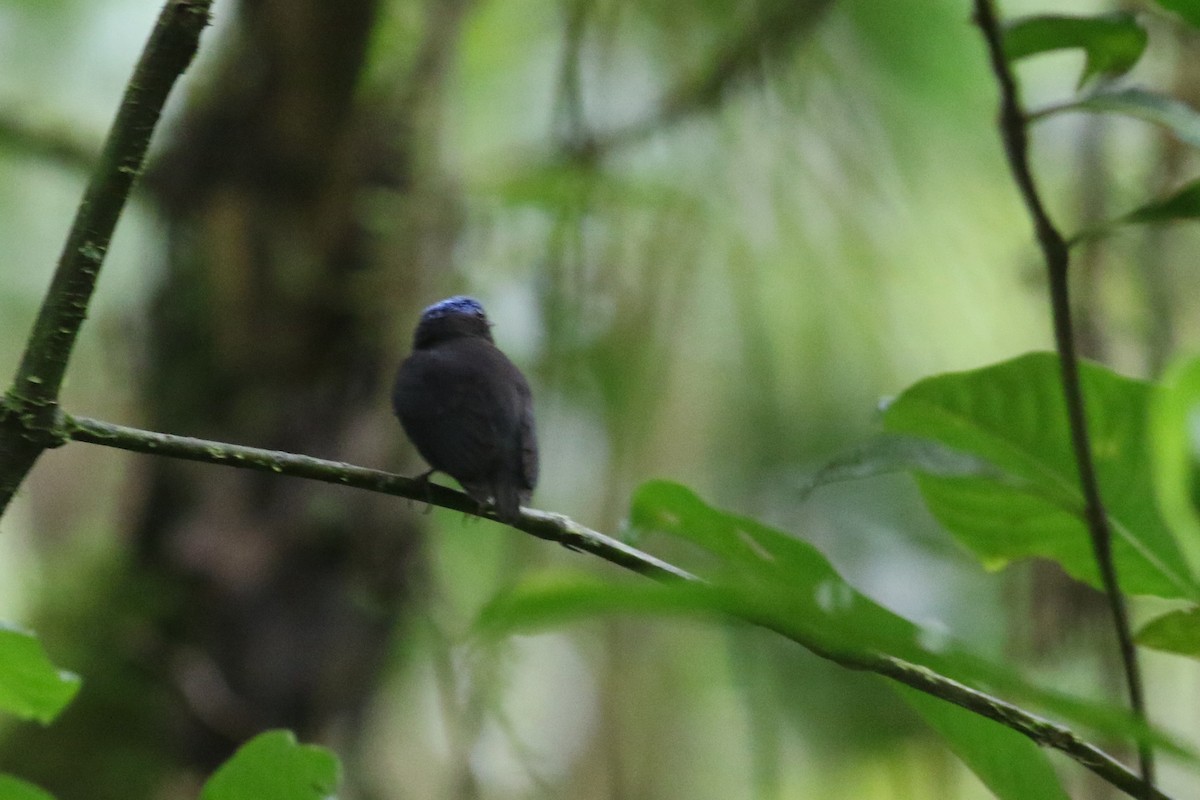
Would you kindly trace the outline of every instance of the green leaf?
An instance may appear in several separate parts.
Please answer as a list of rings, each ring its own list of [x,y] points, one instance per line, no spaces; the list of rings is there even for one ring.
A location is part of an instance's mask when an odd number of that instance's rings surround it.
[[[1075,111],[1103,113],[1116,113],[1162,126],[1173,133],[1179,140],[1193,147],[1200,148],[1200,112],[1186,103],[1168,96],[1138,88],[1127,88],[1118,90],[1101,89],[1071,102],[1055,105],[1031,114],[1032,119],[1042,119],[1061,113]]]
[[[1097,16],[1083,17],[1055,15],[1033,16],[1016,20],[1005,27],[1003,44],[1006,57],[1011,61],[1061,49],[1084,49],[1086,57],[1085,65],[1079,82],[1080,86],[1096,75],[1112,78],[1125,74],[1138,62],[1146,47],[1148,39],[1147,32],[1131,13],[1116,12]]]
[[[651,614],[655,615],[694,614],[710,615],[735,612],[737,603],[733,594],[709,583],[691,583],[667,584],[639,580],[635,582],[603,582],[591,576],[576,574],[551,574],[529,579],[494,598],[482,611],[476,622],[476,632],[493,637],[570,622],[593,615],[610,614]]]
[[[1163,651],[1200,659],[1200,607],[1170,612],[1150,621],[1136,635],[1137,644]]]
[[[1194,573],[1200,572],[1200,510],[1196,507],[1197,464],[1200,459],[1200,358],[1180,360],[1168,370],[1151,406],[1149,425],[1151,444],[1151,472],[1159,509],[1173,532]]]
[[[554,575],[525,583],[495,599],[481,614],[478,630],[491,635],[507,634],[597,614],[697,614],[756,613],[744,606],[735,590],[703,584],[620,583],[604,583],[591,576]],[[1002,725],[908,687],[891,681],[887,682],[947,741],[951,748],[999,798],[1017,800],[1067,800],[1043,752],[1027,738]]]
[[[892,684],[895,691],[936,731],[946,740],[950,748],[980,779],[994,795],[1002,800],[1069,800],[1044,752],[1028,738],[1001,724],[929,695],[899,684]]]
[[[1100,581],[1083,512],[1084,504],[1071,444],[1057,356],[1046,353],[1035,353],[977,370],[929,377],[909,388],[884,411],[883,426],[891,432],[923,437],[986,460],[1007,474],[1004,480],[919,474],[916,479],[928,506],[938,520],[992,569],[1017,559],[1037,556],[1057,561],[1070,575],[1099,587]],[[1200,589],[1168,526],[1159,514],[1151,481],[1146,418],[1154,387],[1087,362],[1080,365],[1095,466],[1113,535],[1113,551],[1122,588],[1125,592],[1200,601]]]
[[[1133,223],[1155,223],[1175,220],[1194,219],[1200,217],[1200,182],[1193,182],[1167,197],[1154,201],[1138,208],[1121,218],[1120,222]]]
[[[1068,243],[1073,246],[1080,242],[1094,239],[1107,235],[1115,229],[1128,224],[1157,224],[1175,221],[1186,221],[1200,218],[1200,180],[1186,185],[1169,196],[1154,200],[1124,215],[1085,229],[1073,236]]]
[[[0,624],[0,709],[23,719],[32,719],[44,723],[51,722],[74,697],[80,686],[80,679],[74,674],[57,668],[52,664],[38,639],[31,633]]]
[[[1189,24],[1195,27],[1200,27],[1200,1],[1196,0],[1157,0],[1158,5],[1167,10],[1176,14]]]
[[[1071,721],[1078,722],[1107,735],[1128,736],[1148,740],[1165,749],[1195,760],[1196,755],[1178,742],[1139,723],[1123,708],[1081,700],[1034,686],[1007,667],[996,665],[966,650],[951,637],[923,629],[867,598],[846,582],[817,550],[807,543],[754,520],[714,509],[685,487],[665,481],[653,481],[640,486],[633,500],[630,523],[644,532],[659,532],[695,546],[708,556],[707,563],[685,565],[714,585],[717,591],[705,598],[689,597],[679,603],[719,609],[804,644],[818,654],[881,653],[909,661],[969,685],[1006,691]],[[631,602],[621,610],[636,611],[639,604]],[[615,600],[607,600],[603,610],[612,610]],[[686,586],[681,590],[693,595],[699,590]],[[543,597],[541,602],[553,605],[555,598]],[[622,587],[612,588],[614,595],[626,590]],[[576,610],[588,611],[582,603]]]
[[[332,752],[319,746],[298,744],[290,731],[276,730],[260,734],[245,744],[208,779],[200,795],[201,800],[323,800],[334,797],[340,780],[340,764]]]
[[[37,786],[12,776],[0,774],[0,800],[54,800],[53,796],[44,790]]]

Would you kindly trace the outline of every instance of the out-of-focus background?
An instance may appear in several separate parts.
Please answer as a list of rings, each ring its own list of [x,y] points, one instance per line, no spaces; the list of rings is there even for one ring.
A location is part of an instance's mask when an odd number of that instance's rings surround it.
[[[1042,274],[993,126],[995,89],[966,0],[342,0],[219,0],[201,51],[156,138],[151,166],[123,220],[70,371],[63,404],[72,412],[166,431],[300,452],[413,474],[424,469],[389,412],[388,388],[420,308],[451,293],[472,293],[488,307],[497,340],[534,384],[544,474],[533,504],[617,535],[633,488],[653,477],[682,481],[716,504],[769,521],[819,546],[854,585],[885,605],[1061,688],[1110,699],[1121,694],[1102,605],[1045,564],[985,573],[928,518],[907,478],[878,478],[800,495],[807,475],[872,432],[877,402],[929,373],[975,367],[1051,344]],[[73,444],[45,455],[0,526],[0,617],[37,628],[56,662],[83,675],[84,691],[55,725],[0,728],[0,766],[70,798],[190,798],[205,775],[253,732],[279,726],[335,748],[346,763],[346,798],[827,798],[978,798],[988,793],[876,678],[847,673],[760,632],[703,622],[604,619],[490,643],[471,635],[480,607],[523,578],[563,566],[615,576],[616,569],[483,521],[332,487]],[[0,374],[14,369],[92,160],[160,4],[151,0],[5,0],[0,18]],[[1194,231],[1127,232],[1080,253],[1075,275],[1085,350],[1128,374],[1151,376],[1196,338]],[[1135,122],[1064,115],[1035,129],[1036,170],[1054,212],[1068,231],[1123,210],[1189,175],[1190,157],[1162,133]],[[1127,3],[1146,15],[1151,51],[1132,79],[1187,97],[1197,94],[1196,36],[1149,4]],[[1168,729],[1196,735],[1197,671],[1176,659],[1150,657],[1151,714]],[[1083,56],[1065,53],[1020,66],[1033,107],[1071,96]],[[1116,3],[1009,0],[1002,13],[1093,13]],[[1089,798],[1106,795],[1064,760],[1065,782]],[[1193,788],[1196,778],[1167,765],[1167,789]]]

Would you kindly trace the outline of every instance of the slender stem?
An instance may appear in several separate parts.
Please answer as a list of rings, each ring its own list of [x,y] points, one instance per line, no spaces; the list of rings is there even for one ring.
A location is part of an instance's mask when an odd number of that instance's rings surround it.
[[[190,63],[198,47],[199,35],[207,23],[211,0],[167,0],[127,86],[101,156],[77,210],[55,272],[31,332],[13,382],[0,401],[0,515],[44,449],[61,443],[55,432],[58,395],[76,338],[86,314],[108,246],[133,184],[141,170],[151,136],[171,88]]]
[[[1140,800],[1163,800],[1168,797],[1102,750],[1082,739],[1070,729],[1036,716],[1014,705],[935,673],[925,667],[887,656],[853,657],[835,661],[852,669],[857,660],[860,669],[869,670],[993,720],[1025,736],[1040,746],[1058,750],[1127,795]]]
[[[9,394],[9,398],[48,409],[43,422],[52,423],[52,410],[76,339],[87,310],[112,235],[136,177],[140,174],[149,142],[171,88],[190,63],[198,47],[199,36],[208,21],[210,0],[167,0],[131,78],[106,141],[98,168],[93,174],[77,212]]]
[[[1067,242],[1051,220],[1039,193],[1030,167],[1026,117],[1020,103],[1015,79],[1004,54],[1000,26],[991,0],[975,0],[975,18],[983,34],[1000,91],[999,127],[1011,171],[1031,219],[1047,267],[1054,334],[1061,367],[1061,375],[1073,448],[1085,504],[1084,513],[1099,571],[1114,622],[1133,714],[1144,722],[1147,716],[1139,665],[1128,618],[1125,599],[1120,589],[1112,549],[1112,534],[1101,496],[1090,443],[1071,314],[1068,281],[1070,254]],[[1139,744],[1140,769],[1148,797],[1153,796],[1154,762],[1152,747],[1147,741]]]
[[[148,431],[87,418],[62,415],[61,430],[69,439],[134,451],[310,479],[383,493],[490,519],[493,514],[463,493],[420,479],[411,479],[378,470],[284,452]],[[570,549],[594,554],[622,567],[654,578],[696,580],[696,576],[616,540],[578,524],[564,516],[524,508],[515,527],[538,538],[556,542]]]
[[[465,494],[441,486],[372,469],[295,454],[148,431],[82,417],[73,417],[59,412],[60,434],[70,439],[132,451],[310,479],[402,497],[486,518],[491,515]],[[1042,746],[1057,749],[1114,786],[1135,797],[1169,800],[1168,796],[1145,786],[1137,775],[1068,728],[1046,720],[1005,701],[941,675],[919,665],[879,653],[835,651],[766,620],[747,617],[743,620],[770,630],[845,668],[876,673],[1005,725]],[[523,508],[514,528],[574,550],[590,553],[615,565],[660,581],[701,582],[700,578],[680,568],[580,524],[563,515]]]

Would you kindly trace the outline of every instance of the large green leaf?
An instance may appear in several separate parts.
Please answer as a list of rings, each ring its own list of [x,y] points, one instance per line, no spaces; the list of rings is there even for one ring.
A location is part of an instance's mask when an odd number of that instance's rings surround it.
[[[565,623],[596,614],[716,614],[737,613],[738,602],[735,593],[712,584],[699,582],[659,583],[639,579],[635,581],[601,581],[591,576],[569,573],[543,575],[529,579],[495,597],[482,611],[476,622],[476,632],[494,636]]]
[[[80,679],[72,673],[59,669],[52,664],[38,639],[31,633],[11,627],[0,625],[0,709],[22,718],[48,723],[73,699],[80,686]]]
[[[1200,181],[1192,181],[1168,195],[1150,201],[1121,216],[1087,227],[1070,238],[1069,243],[1072,247],[1080,242],[1092,240],[1105,236],[1123,226],[1133,224],[1157,224],[1180,221],[1200,220]]]
[[[882,652],[941,670],[944,656],[958,656],[952,646],[933,652],[922,644],[936,639],[910,622],[865,597],[844,580],[818,550],[807,543],[749,518],[712,508],[687,487],[665,481],[654,481],[641,485],[633,499],[629,523],[639,531],[664,533],[695,546],[708,555],[688,565],[721,590],[721,601],[727,606],[740,605],[740,616],[786,634],[792,634],[828,652],[867,650]]]
[[[1146,47],[1148,39],[1146,31],[1131,13],[1115,12],[1101,15],[1084,17],[1056,15],[1033,16],[1015,20],[1005,27],[1003,44],[1006,57],[1012,61],[1047,52],[1064,49],[1083,49],[1087,58],[1079,83],[1083,84],[1094,76],[1118,77],[1129,71],[1139,60]]]
[[[1046,755],[1029,739],[1003,725],[931,696],[899,684],[893,684],[894,689],[935,730],[946,740],[949,746],[995,795],[1002,800],[1068,800]]]
[[[1079,723],[1107,735],[1142,737],[1193,760],[1195,755],[1166,736],[1148,731],[1123,709],[1068,697],[1030,684],[1011,669],[988,662],[960,646],[952,638],[923,629],[865,597],[844,580],[815,547],[754,520],[712,508],[684,486],[664,481],[652,481],[639,488],[632,505],[631,523],[644,534],[657,532],[696,549],[684,566],[703,577],[704,584],[681,581],[664,585],[555,578],[524,584],[495,599],[479,620],[482,628],[491,633],[555,623],[595,613],[688,613],[737,618],[779,633],[824,656],[850,662],[858,655],[884,654],[900,658],[979,689],[1003,691],[1072,722]]]
[[[298,744],[290,731],[277,730],[262,733],[245,744],[208,779],[201,793],[201,800],[323,800],[334,797],[340,780],[340,765],[333,753],[322,747]]]
[[[52,795],[35,785],[9,775],[0,774],[0,800],[54,800]]]
[[[710,584],[663,584],[640,581],[616,585],[588,576],[553,575],[530,581],[491,602],[479,619],[479,632],[497,635],[569,621],[584,616],[602,613],[633,614],[734,614],[747,613],[735,590]],[[1068,800],[1044,752],[1025,736],[984,717],[900,684],[888,682],[906,702],[914,708],[995,795],[1003,800]]]
[[[1170,736],[1148,731],[1122,707],[1091,702],[1034,686],[1011,669],[982,659],[947,636],[923,628],[872,601],[846,582],[819,551],[808,543],[752,519],[710,507],[687,487],[665,481],[643,483],[633,498],[630,523],[643,532],[656,531],[697,546],[713,558],[708,563],[684,564],[720,589],[708,598],[709,607],[726,611],[801,642],[822,654],[868,652],[898,657],[980,689],[1004,691],[1069,720],[1109,735],[1141,737],[1192,760],[1197,755]]]
[[[1200,182],[1193,182],[1165,197],[1156,199],[1117,219],[1117,224],[1132,223],[1158,223],[1181,220],[1200,219]]]
[[[1180,361],[1169,369],[1151,405],[1149,427],[1151,446],[1151,472],[1159,509],[1173,532],[1194,573],[1200,573],[1200,509],[1197,502],[1197,465],[1200,461],[1200,357]]]
[[[1070,575],[1099,587],[1099,576],[1082,513],[1084,505],[1070,439],[1057,356],[1035,352],[994,366],[967,372],[939,375],[918,382],[888,406],[883,415],[884,427],[891,432],[923,437],[986,460],[1007,474],[1003,480],[977,476],[956,478],[918,472],[918,483],[929,508],[941,523],[991,567],[1000,567],[1012,560],[1036,556],[1056,560]],[[1153,387],[1090,363],[1082,363],[1081,374],[1095,464],[1113,536],[1113,550],[1122,589],[1130,593],[1200,601],[1200,589],[1176,541],[1157,509],[1151,478],[1146,426]]]

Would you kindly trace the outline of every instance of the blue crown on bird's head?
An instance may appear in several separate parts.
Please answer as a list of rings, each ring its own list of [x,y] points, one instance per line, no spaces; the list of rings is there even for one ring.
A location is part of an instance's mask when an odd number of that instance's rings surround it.
[[[468,296],[458,295],[434,303],[423,310],[420,318],[423,322],[455,314],[461,314],[480,317],[485,317],[483,306],[476,300]]]

